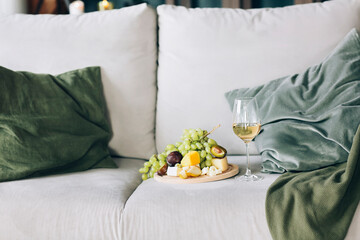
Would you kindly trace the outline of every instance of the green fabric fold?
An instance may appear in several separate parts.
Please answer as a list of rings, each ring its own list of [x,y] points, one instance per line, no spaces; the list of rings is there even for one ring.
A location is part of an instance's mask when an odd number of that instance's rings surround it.
[[[311,67],[302,73],[278,79],[261,86],[247,89],[236,89],[225,94],[231,108],[236,97],[255,97],[259,106],[262,130],[255,140],[256,145],[262,157],[263,172],[308,171],[344,162],[348,155],[356,129],[360,122],[360,42],[358,32],[353,28],[329,55],[320,64]]]
[[[353,142],[347,162],[308,172],[292,173],[286,173],[281,176],[272,184],[268,190],[266,200],[266,215],[269,228],[273,239],[278,240],[340,240],[344,239],[360,200],[360,127],[359,127],[353,140]]]

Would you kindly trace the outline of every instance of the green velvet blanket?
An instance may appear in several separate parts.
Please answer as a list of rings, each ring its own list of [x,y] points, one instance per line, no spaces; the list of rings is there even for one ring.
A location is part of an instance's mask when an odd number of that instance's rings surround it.
[[[349,154],[353,138],[360,121],[360,36],[354,28],[344,38],[337,46],[320,64],[310,67],[304,72],[272,81],[264,85],[248,89],[237,89],[225,94],[231,106],[232,106],[236,97],[255,97],[259,106],[262,132],[255,138],[255,143],[262,157],[264,172],[309,171],[344,162]]]
[[[308,172],[292,173],[286,173],[281,176],[272,184],[267,193],[266,206],[266,212],[268,225],[273,238],[276,240],[296,240],[300,239],[309,240],[331,240],[344,239],[360,199],[360,126],[355,135],[347,162]]]

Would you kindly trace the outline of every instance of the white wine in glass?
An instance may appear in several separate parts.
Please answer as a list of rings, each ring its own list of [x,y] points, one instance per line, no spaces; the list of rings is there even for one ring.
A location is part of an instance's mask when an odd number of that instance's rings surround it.
[[[263,179],[261,176],[258,176],[251,173],[249,155],[248,144],[259,134],[261,126],[258,111],[258,106],[255,98],[238,98],[234,100],[233,117],[233,131],[239,138],[243,140],[246,146],[247,168],[245,174],[237,178],[238,180],[245,181],[257,181]]]

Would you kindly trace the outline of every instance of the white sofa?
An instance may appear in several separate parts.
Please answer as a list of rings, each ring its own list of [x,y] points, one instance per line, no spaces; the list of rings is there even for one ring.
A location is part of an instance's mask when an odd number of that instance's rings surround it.
[[[63,15],[0,15],[0,65],[12,69],[55,74],[78,68],[90,66],[101,66],[103,84],[113,135],[109,147],[119,169],[95,169],[82,172],[34,178],[0,183],[0,240],[19,239],[217,239],[271,239],[265,216],[265,198],[268,187],[280,175],[262,174],[265,180],[255,183],[241,183],[231,179],[207,183],[188,185],[175,185],[159,183],[152,179],[142,182],[138,170],[153,153],[162,152],[166,144],[178,141],[183,129],[200,127],[209,130],[220,123],[222,127],[213,133],[212,138],[228,149],[230,163],[238,163],[243,174],[245,166],[244,146],[231,131],[231,114],[224,95],[226,91],[242,87],[252,87],[289,74],[300,72],[322,60],[352,28],[360,29],[360,0],[335,0],[330,2],[294,6],[282,8],[245,10],[237,9],[191,9],[164,5],[155,10],[144,4],[112,11],[90,13],[79,16]],[[345,239],[360,239],[360,209],[358,209]],[[251,146],[253,169],[260,171],[261,160],[255,147]]]

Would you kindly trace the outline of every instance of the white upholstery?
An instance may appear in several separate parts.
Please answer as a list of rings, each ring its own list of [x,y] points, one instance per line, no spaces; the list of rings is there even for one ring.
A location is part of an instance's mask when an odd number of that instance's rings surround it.
[[[15,70],[23,70],[56,74],[73,69],[94,65],[101,65],[105,96],[114,135],[110,143],[112,154],[129,157],[116,159],[119,169],[94,169],[89,171],[0,183],[0,240],[47,239],[87,239],[91,240],[140,239],[256,239],[271,239],[265,216],[265,198],[268,187],[279,175],[261,174],[266,177],[261,182],[247,183],[236,182],[233,178],[215,182],[190,185],[169,185],[149,180],[142,183],[138,170],[145,162],[130,157],[149,158],[155,151],[155,104],[157,100],[156,127],[156,146],[160,153],[167,144],[178,141],[183,129],[200,127],[209,130],[220,122],[223,126],[210,136],[227,148],[229,153],[244,153],[244,145],[231,131],[231,112],[224,98],[224,92],[237,88],[254,86],[282,76],[302,71],[309,66],[318,63],[353,26],[360,30],[360,0],[335,0],[329,2],[272,9],[243,10],[239,9],[187,9],[182,7],[162,6],[158,7],[159,21],[159,57],[158,82],[156,82],[157,38],[156,12],[144,4],[118,10],[85,14],[80,16],[50,15],[0,15],[0,65]],[[358,208],[348,233],[347,240],[360,239],[360,208]],[[229,157],[230,162],[240,164],[242,175],[245,168],[245,157]],[[260,171],[260,156],[252,156],[252,170]],[[251,152],[256,153],[256,149],[252,146]]]
[[[230,239],[272,240],[266,219],[265,210],[266,193],[269,187],[280,175],[259,173],[261,162],[260,156],[251,156],[250,159],[253,172],[264,177],[264,180],[257,182],[240,182],[232,178],[215,182],[195,184],[169,184],[157,182],[153,179],[145,181],[136,189],[127,202],[124,209],[121,224],[121,239],[151,239],[164,240],[203,239],[211,240]],[[347,234],[345,240],[358,240],[360,236],[360,204],[359,204]],[[246,160],[245,156],[228,157],[229,162],[240,166],[240,175],[245,174]]]
[[[237,9],[189,9],[165,5],[158,7],[159,23],[159,48],[158,91],[156,131],[156,142],[158,151],[162,152],[166,144],[177,142],[183,128],[194,128],[198,127],[209,130],[218,124],[222,124],[222,128],[216,130],[212,136],[221,144],[227,147],[229,153],[245,153],[245,147],[232,132],[232,114],[224,97],[225,92],[236,88],[257,86],[276,78],[303,71],[308,67],[321,61],[353,27],[360,29],[360,0],[337,0],[322,3],[299,5],[282,8],[245,10]],[[251,153],[257,152],[252,145]]]
[[[101,66],[103,84],[113,132],[113,136],[110,145],[113,155],[142,158],[148,158],[155,150],[154,132],[156,89],[156,60],[157,56],[156,35],[157,26],[155,10],[143,4],[114,11],[88,13],[80,16],[66,15],[0,15],[0,65],[11,69],[54,74],[65,72],[73,69],[91,66]]]
[[[115,162],[119,165],[119,169],[97,169],[76,173],[64,174],[32,179],[0,183],[0,240],[31,239],[41,240],[74,239],[103,240],[112,240],[121,239],[120,221],[125,203],[129,197],[141,181],[138,170],[145,161],[140,160],[116,158]]]
[[[215,182],[195,184],[182,184],[176,185],[156,182],[152,179],[142,183],[130,197],[125,207],[121,224],[122,230],[122,239],[156,239],[161,240],[206,239],[210,240],[227,239],[271,239],[265,216],[265,199],[267,189],[279,175],[259,174],[265,177],[263,181],[255,182],[239,182],[232,178]],[[241,174],[245,173],[246,164],[245,157],[228,157],[230,162],[240,164]],[[260,157],[251,157],[252,169],[257,173],[260,169]]]

